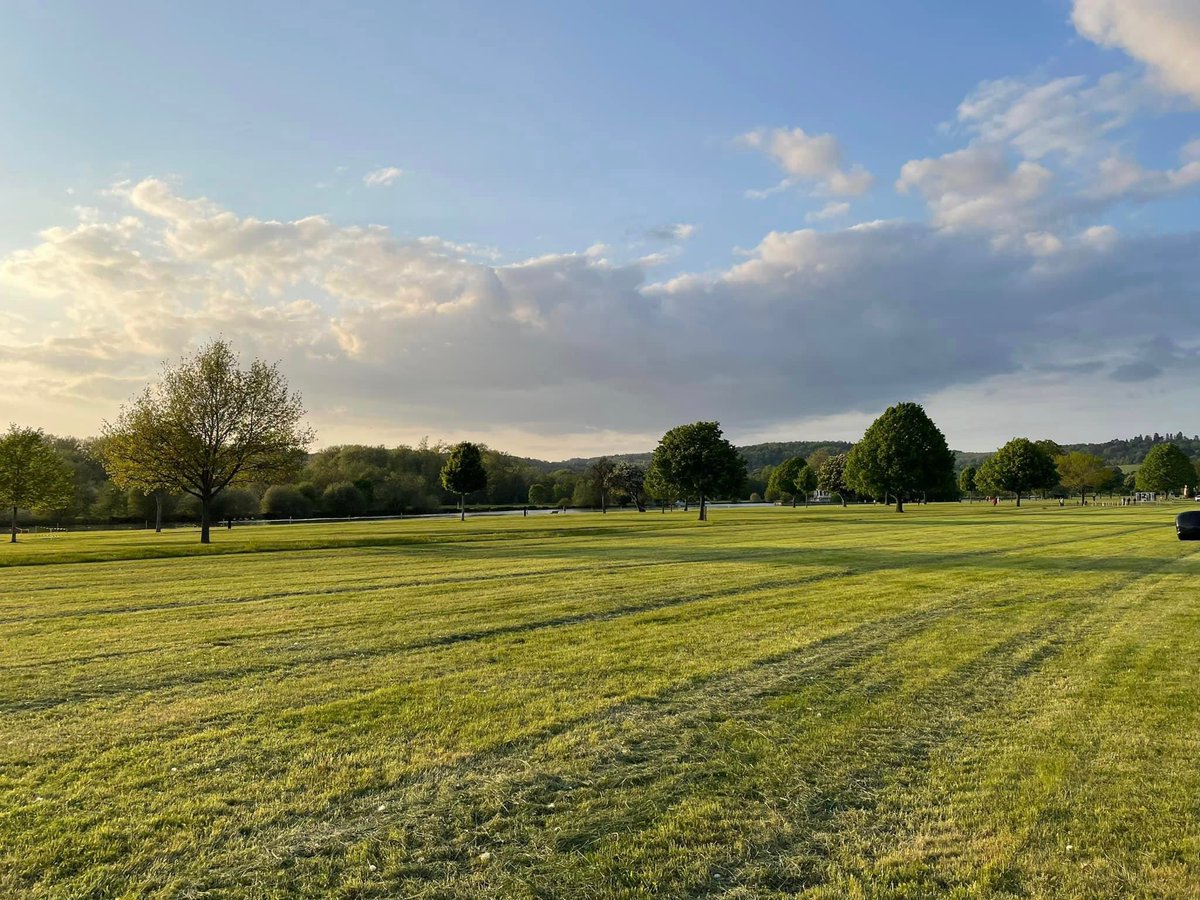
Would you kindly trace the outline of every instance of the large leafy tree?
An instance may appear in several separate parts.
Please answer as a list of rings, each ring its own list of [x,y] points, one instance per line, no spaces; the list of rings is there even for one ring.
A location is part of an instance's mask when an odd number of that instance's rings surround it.
[[[1058,474],[1053,460],[1043,448],[1026,438],[1013,438],[980,465],[977,480],[980,489],[992,493],[1008,492],[1015,494],[1017,507],[1021,505],[1022,496],[1035,490],[1044,489],[1049,485],[1057,483]]]
[[[798,474],[807,464],[805,458],[798,456],[792,456],[774,467],[768,480],[765,499],[771,502],[783,500],[790,497],[795,505],[795,481]]]
[[[1113,476],[1112,470],[1101,457],[1082,451],[1074,451],[1060,455],[1055,461],[1059,483],[1070,492],[1079,494],[1081,504],[1085,503],[1087,493],[1100,491],[1111,483]]]
[[[17,543],[17,515],[19,509],[54,509],[65,505],[71,501],[74,491],[73,470],[55,451],[51,443],[39,429],[17,427],[14,423],[0,439],[0,505],[11,511],[10,542]]]
[[[942,433],[918,403],[899,403],[888,409],[868,428],[863,437],[848,453],[846,468],[846,483],[854,492],[878,498],[895,498],[897,512],[903,512],[904,501],[929,491],[941,490],[953,482],[954,458]]]
[[[847,504],[847,495],[850,491],[845,479],[845,471],[848,454],[843,453],[829,457],[818,471],[818,487],[828,493],[838,495],[844,508]]]
[[[698,422],[670,429],[663,437],[654,452],[651,469],[654,474],[652,483],[662,483],[659,489],[678,496],[697,498],[700,506],[699,520],[707,520],[707,500],[714,496],[735,494],[745,481],[747,473],[746,463],[735,447],[724,438],[718,422]]]
[[[1136,475],[1136,486],[1139,491],[1151,491],[1163,493],[1180,493],[1185,486],[1195,485],[1196,471],[1188,457],[1173,443],[1157,444],[1151,449],[1138,469]]]
[[[488,475],[484,466],[481,448],[476,444],[469,442],[462,442],[451,448],[440,474],[441,484],[446,490],[459,496],[460,504],[460,521],[465,521],[465,495],[485,489],[488,483]]]
[[[299,395],[291,390],[278,367],[256,360],[246,369],[240,368],[239,359],[227,341],[216,339],[173,367],[165,365],[161,379],[124,407],[115,422],[105,424],[100,449],[108,473],[120,485],[149,491],[171,489],[192,495],[200,503],[201,543],[210,542],[210,523],[214,500],[231,485],[288,479],[301,467],[314,433],[301,422],[305,412]]]

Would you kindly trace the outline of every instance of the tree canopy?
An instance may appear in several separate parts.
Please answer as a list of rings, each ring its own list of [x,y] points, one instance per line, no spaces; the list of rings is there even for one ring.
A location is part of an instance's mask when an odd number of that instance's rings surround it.
[[[702,421],[673,428],[664,435],[654,452],[651,470],[653,474],[649,484],[658,485],[658,489],[678,496],[698,498],[700,506],[699,519],[707,519],[706,500],[714,496],[735,494],[746,479],[746,463],[735,447],[723,437],[719,423]]]
[[[786,500],[795,495],[795,480],[801,469],[807,465],[806,460],[799,456],[794,456],[785,460],[773,468],[767,483],[765,499],[770,502]]]
[[[973,497],[977,489],[977,479],[978,469],[974,466],[966,466],[958,475],[957,485],[961,494]]]
[[[17,514],[20,509],[42,509],[53,508],[69,503],[73,493],[73,470],[56,452],[41,430],[18,427],[14,423],[0,439],[0,504],[11,511],[10,542],[17,542]]]
[[[1097,492],[1109,485],[1113,478],[1113,472],[1102,458],[1094,454],[1081,451],[1073,451],[1060,455],[1055,461],[1059,483],[1070,492],[1079,494],[1081,503],[1085,502],[1087,492]]]
[[[287,480],[303,466],[305,450],[313,439],[313,432],[302,424],[304,410],[299,395],[291,391],[277,366],[255,360],[247,370],[240,369],[238,357],[227,342],[216,339],[174,367],[164,366],[162,378],[124,408],[115,422],[105,423],[99,448],[110,476],[121,486],[133,486],[146,491],[169,488],[185,492],[200,501],[201,543],[208,543],[213,499],[233,484]]]
[[[920,404],[908,402],[890,407],[872,423],[862,438],[848,453],[845,474],[847,485],[855,492],[880,499],[895,498],[897,511],[903,512],[903,501],[931,491],[941,491],[953,484],[954,458],[942,433],[928,416]]]
[[[847,495],[850,491],[845,479],[845,472],[848,453],[841,453],[828,458],[818,471],[818,487],[823,490],[839,496],[843,507],[847,505]]]
[[[465,520],[465,495],[485,489],[488,484],[488,474],[484,466],[481,450],[477,444],[465,441],[456,445],[451,449],[440,473],[441,483],[445,489],[458,495],[460,500],[460,520]]]
[[[1151,449],[1136,473],[1136,486],[1139,491],[1151,491],[1163,493],[1180,493],[1185,486],[1195,486],[1196,470],[1186,455],[1173,443],[1158,444]]]
[[[1012,493],[1016,498],[1016,505],[1020,507],[1022,496],[1034,490],[1042,489],[1057,483],[1058,473],[1053,460],[1043,448],[1026,438],[1014,438],[1008,442],[980,466],[977,478],[978,488],[993,494]]]
[[[817,489],[819,480],[817,472],[810,466],[806,463],[801,468],[793,480],[793,491],[804,495],[806,508],[808,506],[809,496],[811,492]]]

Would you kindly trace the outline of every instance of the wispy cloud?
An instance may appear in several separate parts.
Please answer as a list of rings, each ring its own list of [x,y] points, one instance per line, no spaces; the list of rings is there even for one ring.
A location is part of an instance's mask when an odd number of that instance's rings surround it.
[[[366,174],[363,178],[363,183],[369,187],[379,187],[390,186],[403,176],[404,172],[400,168],[392,166],[376,169]]]

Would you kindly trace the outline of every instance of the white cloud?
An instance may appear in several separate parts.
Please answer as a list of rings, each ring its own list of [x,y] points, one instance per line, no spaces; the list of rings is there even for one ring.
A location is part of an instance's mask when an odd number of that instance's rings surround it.
[[[363,182],[366,186],[371,187],[390,186],[398,180],[404,173],[400,168],[394,167],[384,167],[372,171],[366,174],[363,178]]]
[[[1192,0],[1075,0],[1071,20],[1081,35],[1103,46],[1119,48],[1146,65],[1163,88],[1186,96],[1200,104],[1200,5]]]
[[[650,230],[646,236],[657,240],[670,241],[686,241],[694,235],[697,229],[697,225],[686,223],[676,223],[662,226]]]
[[[776,187],[762,191],[747,191],[748,196],[759,198],[802,183],[814,184],[817,192],[830,195],[855,196],[865,193],[873,182],[873,177],[865,168],[857,164],[845,170],[842,165],[842,152],[838,141],[832,134],[810,135],[800,128],[789,129],[757,129],[741,136],[738,141],[768,155],[789,176]]]
[[[523,434],[544,445],[564,433],[575,446],[599,431],[643,436],[688,418],[720,417],[733,434],[768,430],[808,418],[868,413],[899,399],[976,385],[1060,363],[1068,346],[1072,365],[1092,367],[1090,378],[1129,378],[1147,358],[1161,369],[1144,388],[1195,376],[1193,347],[1200,342],[1200,236],[1184,235],[1126,239],[1100,225],[1072,240],[1035,230],[1024,240],[1001,244],[970,230],[881,221],[842,230],[770,232],[742,261],[721,270],[648,284],[649,258],[618,265],[603,246],[506,265],[488,264],[449,240],[400,240],[384,228],[337,225],[319,216],[283,222],[238,215],[208,200],[176,194],[165,182],[147,180],[113,193],[110,204],[83,221],[47,229],[33,246],[0,259],[0,279],[9,298],[39,298],[3,324],[0,373],[10,389],[0,404],[0,418],[29,418],[54,430],[93,431],[163,360],[218,332],[231,336],[246,353],[282,360],[327,439],[374,439],[376,434]],[[1173,341],[1171,354],[1129,349],[1154,346],[1165,335]],[[37,392],[37,410],[22,400]]]
[[[1004,149],[995,145],[978,144],[939,157],[908,161],[902,168],[896,187],[902,193],[913,191],[920,193],[929,206],[934,224],[945,227],[975,229],[1005,232],[1030,230],[1037,226],[1040,218],[1039,204],[1047,197],[1053,177],[1050,170],[1036,162],[1022,161],[1014,166]]]
[[[825,205],[819,210],[806,214],[805,219],[810,222],[825,221],[846,215],[850,210],[851,204],[847,202],[830,202]]]

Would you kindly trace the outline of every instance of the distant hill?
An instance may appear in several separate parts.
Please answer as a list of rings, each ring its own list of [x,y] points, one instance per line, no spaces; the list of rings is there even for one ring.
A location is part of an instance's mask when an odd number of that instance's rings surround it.
[[[1181,431],[1173,434],[1140,435],[1127,439],[1115,439],[1102,443],[1061,444],[1068,451],[1080,450],[1098,455],[1111,465],[1135,466],[1141,463],[1151,448],[1158,443],[1173,442],[1190,458],[1200,458],[1200,436],[1185,437]],[[793,456],[807,457],[822,448],[833,454],[845,453],[852,445],[849,441],[807,441],[768,442],[738,447],[752,472],[765,466],[774,466]],[[528,464],[539,470],[548,472],[563,468],[577,473],[583,471],[602,457],[577,458],[558,461],[524,459]],[[954,451],[957,470],[972,465],[978,466],[995,451]],[[643,466],[649,465],[651,452],[625,454],[612,454],[607,457],[614,461],[628,461]]]
[[[831,454],[843,453],[850,449],[851,443],[843,441],[791,441],[787,442],[770,442],[738,447],[751,472],[768,465],[774,466],[793,456],[807,457],[819,449],[825,449]],[[537,469],[547,471],[562,469],[578,472],[585,470],[602,457],[577,458],[558,461],[548,461],[533,459],[523,460]],[[628,461],[645,467],[650,463],[652,452],[625,454],[612,454],[607,457],[614,461]]]

